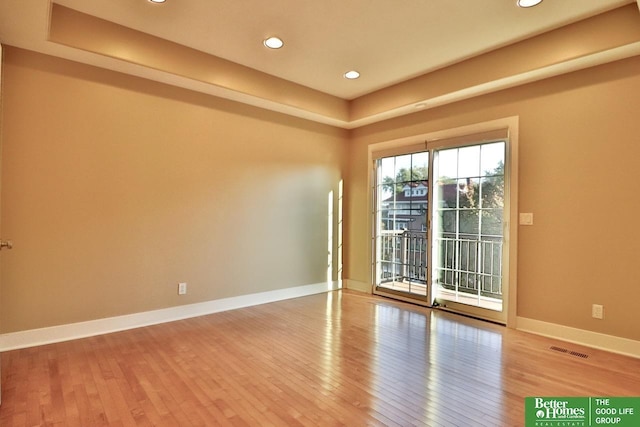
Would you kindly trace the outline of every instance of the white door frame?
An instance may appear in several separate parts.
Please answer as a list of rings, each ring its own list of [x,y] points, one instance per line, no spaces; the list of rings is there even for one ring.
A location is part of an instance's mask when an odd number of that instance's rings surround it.
[[[505,118],[448,129],[369,145],[368,150],[368,164],[373,166],[375,158],[381,157],[381,153],[390,156],[421,143],[427,151],[436,146],[432,142],[441,140],[494,131],[500,129],[508,129],[509,140],[506,147],[505,162],[505,192],[507,196],[505,203],[504,234],[504,244],[508,248],[506,254],[508,261],[503,267],[504,290],[503,297],[503,310],[505,314],[506,327],[516,328],[517,288],[517,258],[518,236],[518,146],[519,120],[518,116]],[[368,205],[372,208],[368,217],[368,228],[371,233],[368,250],[371,255],[370,281],[372,292],[375,292],[375,248],[374,235],[376,226],[373,213],[375,206],[374,191],[367,191]],[[368,189],[371,190],[375,184],[375,178],[372,167],[369,176]],[[465,310],[466,314],[483,317],[483,311]],[[412,298],[393,295],[388,296],[412,302],[420,302]],[[428,299],[432,300],[429,288]],[[431,210],[431,202],[428,209]]]

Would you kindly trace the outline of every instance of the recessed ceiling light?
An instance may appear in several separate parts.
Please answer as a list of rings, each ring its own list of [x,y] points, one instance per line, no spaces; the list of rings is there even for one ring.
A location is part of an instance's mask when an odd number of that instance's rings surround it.
[[[527,8],[535,6],[541,3],[543,1],[541,0],[517,0],[517,5],[522,8]]]
[[[156,3],[163,3],[167,0],[148,0],[149,2]]]
[[[352,80],[356,79],[360,77],[360,73],[358,71],[352,70],[347,72],[344,75],[345,78],[348,79]]]
[[[263,44],[267,47],[271,49],[277,49],[281,48],[284,44],[284,43],[280,38],[276,37],[269,37],[263,41]]]

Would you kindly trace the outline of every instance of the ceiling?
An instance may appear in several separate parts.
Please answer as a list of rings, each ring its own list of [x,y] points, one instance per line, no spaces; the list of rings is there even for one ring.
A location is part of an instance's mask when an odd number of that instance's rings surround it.
[[[168,0],[163,4],[154,4],[146,0],[55,0],[56,4],[169,41],[336,98],[347,103],[384,89],[477,56],[634,2],[630,0],[545,0],[538,6],[526,9],[517,7],[514,0],[348,0],[300,1],[296,0]],[[5,44],[165,82],[300,116],[301,107],[281,102],[233,88],[205,82],[189,83],[189,76],[156,67],[145,67],[144,63],[111,56],[51,41],[49,35],[52,5],[50,0],[0,0],[0,43]],[[280,50],[268,50],[261,41],[272,34],[282,38],[286,44]],[[345,79],[342,74],[351,69],[359,70],[361,77],[352,81]],[[345,118],[328,123],[349,128],[351,120]]]

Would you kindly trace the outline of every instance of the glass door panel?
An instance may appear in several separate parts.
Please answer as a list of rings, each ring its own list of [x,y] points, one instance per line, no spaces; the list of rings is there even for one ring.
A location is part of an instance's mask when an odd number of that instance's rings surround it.
[[[427,297],[427,220],[429,152],[421,152],[376,159],[375,206],[375,288],[379,290],[414,296]]]
[[[504,164],[506,143],[501,141],[492,143],[445,149],[434,151],[434,188],[432,218],[433,223],[432,242],[432,299],[442,305],[461,304],[499,313],[503,312],[502,285],[504,229],[503,225],[505,188]]]

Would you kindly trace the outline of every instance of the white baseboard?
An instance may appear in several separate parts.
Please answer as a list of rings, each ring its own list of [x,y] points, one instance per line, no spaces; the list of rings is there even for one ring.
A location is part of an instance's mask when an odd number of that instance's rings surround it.
[[[599,349],[636,358],[640,358],[640,341],[574,328],[527,318],[517,317],[517,329],[523,331],[585,346]]]
[[[358,281],[350,279],[346,279],[344,280],[345,286],[345,288],[348,289],[366,293],[371,294],[372,292],[372,286],[369,284],[365,282]]]
[[[0,335],[0,352],[48,344],[93,336],[146,326],[163,323],[230,310],[273,302],[321,293],[339,289],[338,281],[331,283],[320,283],[251,294],[168,308],[76,323],[9,333]]]

